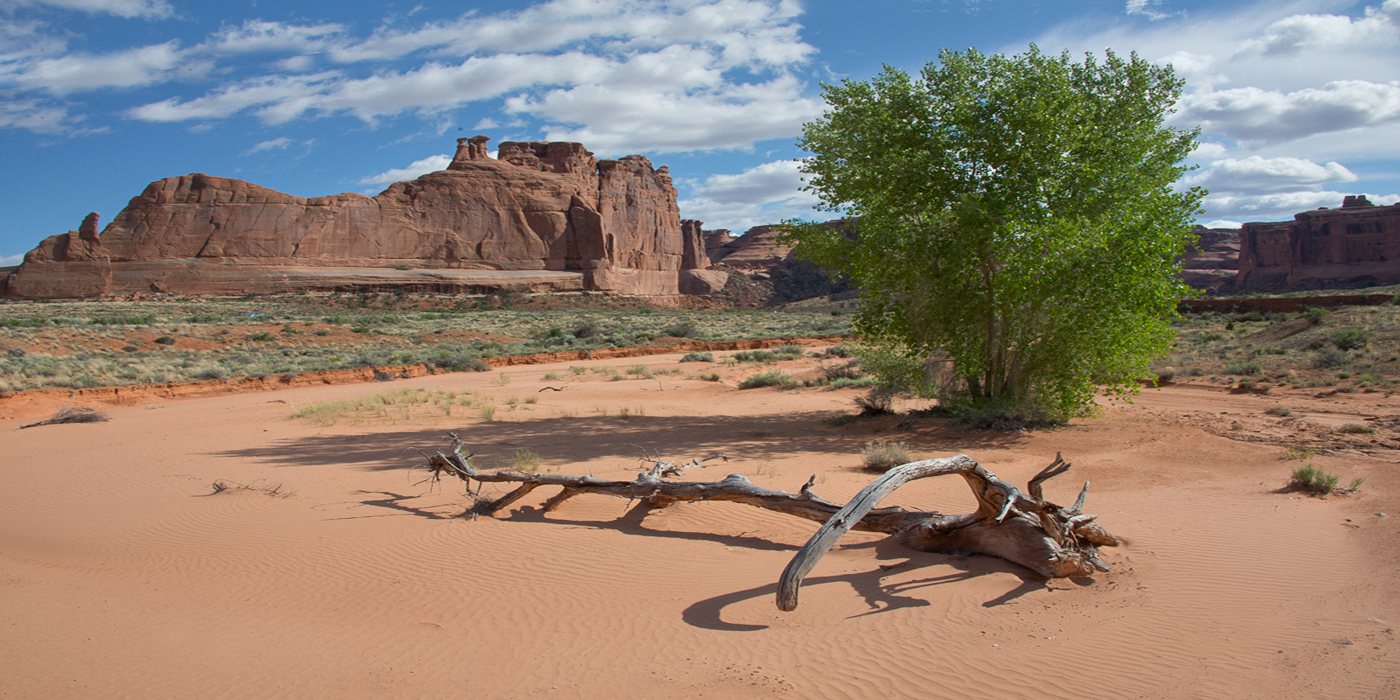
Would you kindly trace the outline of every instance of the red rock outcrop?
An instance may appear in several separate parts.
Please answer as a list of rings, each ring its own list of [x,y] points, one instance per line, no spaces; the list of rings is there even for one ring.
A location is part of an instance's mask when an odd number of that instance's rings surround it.
[[[1297,214],[1292,222],[1247,223],[1241,228],[1237,286],[1254,289],[1281,290],[1290,288],[1359,287],[1400,282],[1400,205],[1374,206],[1363,196],[1347,196],[1341,208],[1310,211]]]
[[[578,143],[502,142],[496,160],[488,156],[485,136],[458,140],[458,151],[448,169],[392,185],[374,198],[352,193],[310,198],[295,197],[239,180],[196,174],[154,181],[97,236],[95,213],[77,231],[51,236],[31,251],[8,281],[6,294],[26,298],[69,298],[152,291],[198,294],[261,293],[308,289],[404,288],[427,291],[591,290],[640,295],[675,295],[695,286],[695,271],[708,266],[699,234],[682,235],[674,187],[666,167],[656,169],[641,155],[600,161]]]
[[[1209,229],[1198,226],[1194,232],[1200,236],[1198,242],[1188,248],[1181,260],[1181,278],[1195,288],[1210,291],[1215,291],[1233,284],[1237,275],[1239,255],[1239,231],[1232,229]]]

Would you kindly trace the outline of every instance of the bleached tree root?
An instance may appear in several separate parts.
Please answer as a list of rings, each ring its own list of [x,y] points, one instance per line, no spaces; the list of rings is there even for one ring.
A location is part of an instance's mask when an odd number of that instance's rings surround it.
[[[1082,510],[1088,489],[1087,481],[1073,506],[1067,509],[1043,499],[1042,483],[1065,472],[1072,466],[1060,457],[1030,480],[1026,493],[1000,479],[966,455],[913,462],[892,468],[843,505],[829,501],[813,493],[814,476],[795,494],[759,487],[737,473],[715,482],[670,481],[666,478],[684,476],[684,470],[724,456],[717,455],[682,465],[654,460],[651,468],[630,481],[605,480],[589,476],[525,473],[508,469],[486,472],[474,468],[455,433],[451,452],[426,455],[433,482],[450,475],[466,483],[468,492],[478,483],[477,501],[468,514],[488,516],[506,508],[539,486],[559,486],[563,489],[544,503],[543,511],[552,511],[570,497],[588,492],[646,501],[658,507],[681,501],[715,500],[742,503],[824,523],[787,566],[778,582],[777,607],[788,612],[796,608],[801,581],[841,536],[852,529],[885,533],[916,550],[944,553],[983,554],[1005,559],[1047,578],[1077,577],[1110,570],[1097,554],[1098,546],[1116,546],[1122,543]],[[975,513],[946,515],[934,511],[908,511],[899,507],[875,508],[879,501],[912,480],[958,474],[966,480],[979,504]],[[503,496],[491,500],[479,498],[480,483],[515,483],[519,486]]]

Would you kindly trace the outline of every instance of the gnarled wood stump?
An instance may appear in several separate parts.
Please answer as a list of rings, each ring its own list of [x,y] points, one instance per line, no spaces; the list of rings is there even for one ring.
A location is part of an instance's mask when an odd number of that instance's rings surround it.
[[[716,482],[667,481],[667,477],[683,477],[684,470],[724,456],[717,455],[683,465],[657,460],[633,481],[604,480],[589,476],[530,474],[508,469],[485,473],[473,467],[460,439],[454,434],[451,452],[426,455],[433,482],[450,475],[465,482],[470,495],[473,482],[478,484],[477,500],[468,515],[491,515],[507,507],[540,486],[559,486],[563,489],[544,503],[543,510],[548,513],[576,494],[597,493],[647,501],[658,507],[681,501],[719,500],[742,503],[824,523],[784,570],[779,582],[776,605],[787,612],[796,608],[801,581],[841,536],[852,529],[887,533],[913,549],[930,552],[991,555],[1019,564],[1046,578],[1074,577],[1110,570],[1097,556],[1097,547],[1122,544],[1095,521],[1096,516],[1082,513],[1088,487],[1087,481],[1073,506],[1067,509],[1043,499],[1042,483],[1067,471],[1071,465],[1059,457],[1030,480],[1026,493],[1000,479],[966,455],[912,462],[890,469],[844,505],[825,500],[812,491],[815,476],[795,494],[758,487],[738,473]],[[955,474],[963,476],[979,503],[974,513],[947,515],[934,511],[907,511],[899,507],[875,508],[879,501],[912,480]],[[479,498],[479,483],[519,483],[515,489],[496,499]]]

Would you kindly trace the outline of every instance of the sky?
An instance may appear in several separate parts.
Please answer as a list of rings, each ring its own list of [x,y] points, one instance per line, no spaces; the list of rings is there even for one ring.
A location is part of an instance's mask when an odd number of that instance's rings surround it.
[[[886,65],[915,73],[946,49],[1016,54],[1035,42],[1046,53],[1131,52],[1174,69],[1187,83],[1169,125],[1203,130],[1181,185],[1209,188],[1201,225],[1231,227],[1245,221],[1287,220],[1300,210],[1339,206],[1346,194],[1367,194],[1375,204],[1400,203],[1400,2],[1173,0],[599,0],[362,3],[353,0],[0,0],[0,265],[11,265],[46,236],[75,229],[90,210],[107,222],[151,181],[196,172],[239,178],[297,196],[379,192],[390,183],[446,167],[459,137],[483,134],[500,141],[577,140],[602,159],[640,153],[671,169],[684,217],[735,231],[788,218],[835,218],[813,209],[797,168],[801,127],[822,114],[821,83],[870,79]]]

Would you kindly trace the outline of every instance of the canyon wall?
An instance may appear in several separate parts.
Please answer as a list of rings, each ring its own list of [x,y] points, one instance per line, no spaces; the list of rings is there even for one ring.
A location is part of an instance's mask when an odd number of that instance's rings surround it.
[[[1292,222],[1245,223],[1241,230],[1236,285],[1250,290],[1275,291],[1310,288],[1355,288],[1400,282],[1400,205],[1374,206],[1363,196],[1346,196],[1342,208],[1308,211],[1297,214]]]
[[[195,174],[154,181],[99,234],[94,213],[77,230],[44,239],[6,280],[6,295],[24,298],[75,298],[142,292],[197,294],[273,293],[305,289],[343,290],[394,289],[443,292],[546,291],[599,291],[633,295],[668,296],[707,286],[701,234],[683,234],[670,174],[639,155],[600,161],[578,143],[503,142],[495,159],[488,156],[485,136],[459,140],[457,154],[447,169],[393,185],[372,198],[352,193],[310,198],[292,196],[240,180]]]

